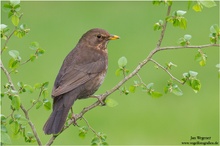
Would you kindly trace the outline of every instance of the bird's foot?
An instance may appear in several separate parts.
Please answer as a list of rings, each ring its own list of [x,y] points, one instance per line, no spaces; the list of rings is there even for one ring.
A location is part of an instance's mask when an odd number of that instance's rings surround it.
[[[103,101],[102,96],[103,95],[94,95],[90,96],[93,98],[97,98],[103,107],[104,106],[107,104]]]
[[[71,120],[72,122],[73,120],[73,125],[79,127],[79,126],[76,121],[76,119],[74,113],[72,113]]]

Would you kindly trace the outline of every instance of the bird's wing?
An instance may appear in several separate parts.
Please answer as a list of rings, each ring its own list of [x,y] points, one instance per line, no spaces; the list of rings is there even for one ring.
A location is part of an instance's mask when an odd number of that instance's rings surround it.
[[[70,91],[85,83],[96,76],[99,73],[106,69],[106,62],[103,60],[98,60],[98,61],[85,64],[68,66],[65,68],[62,67],[61,69],[61,73],[60,74],[59,73],[55,82],[55,85],[52,92],[52,96],[55,97],[61,95]]]

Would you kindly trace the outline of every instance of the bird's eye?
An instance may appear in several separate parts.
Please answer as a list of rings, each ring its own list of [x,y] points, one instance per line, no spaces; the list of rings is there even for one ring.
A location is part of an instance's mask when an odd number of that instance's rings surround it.
[[[102,37],[99,33],[97,36],[97,38],[101,38]]]

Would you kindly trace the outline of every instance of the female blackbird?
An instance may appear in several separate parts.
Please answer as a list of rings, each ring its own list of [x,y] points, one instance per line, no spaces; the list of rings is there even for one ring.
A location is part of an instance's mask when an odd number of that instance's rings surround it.
[[[110,35],[107,31],[99,28],[95,28],[90,30],[83,35],[76,46],[65,58],[58,74],[55,81],[54,86],[52,93],[53,103],[53,111],[49,118],[45,124],[43,129],[45,134],[58,134],[62,129],[66,120],[69,111],[72,106],[77,99],[87,98],[91,95],[97,90],[104,80],[108,65],[108,61],[107,46],[109,40],[119,39],[119,36],[114,35]]]

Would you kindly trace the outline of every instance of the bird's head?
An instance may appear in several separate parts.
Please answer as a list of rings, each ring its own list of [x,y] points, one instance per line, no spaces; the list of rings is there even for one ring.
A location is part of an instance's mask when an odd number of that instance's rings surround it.
[[[110,34],[105,30],[99,28],[96,28],[92,29],[88,31],[84,34],[80,40],[80,42],[83,42],[87,44],[92,47],[96,47],[95,48],[104,50],[107,49],[107,45],[109,41],[110,40],[114,40],[119,39],[119,36],[115,35],[112,35]]]

